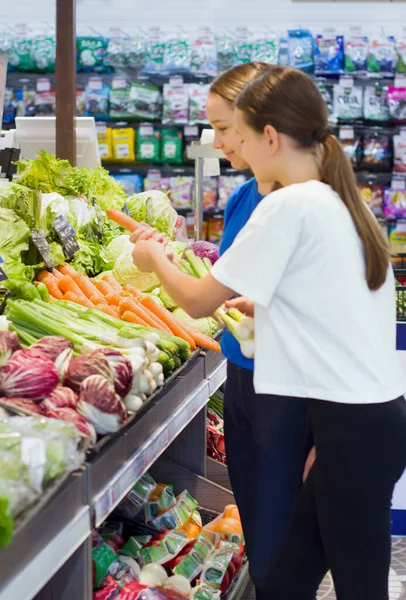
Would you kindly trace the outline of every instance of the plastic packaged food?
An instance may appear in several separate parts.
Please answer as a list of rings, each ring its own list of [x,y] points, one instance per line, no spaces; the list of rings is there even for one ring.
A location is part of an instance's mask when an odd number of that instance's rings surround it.
[[[135,163],[135,131],[131,126],[129,128],[119,128],[111,130],[111,135],[113,151],[114,160],[124,163]]]
[[[208,241],[215,244],[220,244],[224,229],[224,219],[221,215],[217,215],[209,218],[208,231]]]
[[[389,86],[388,91],[388,96],[389,112],[391,120],[398,122],[406,122],[406,87],[399,87]]]
[[[166,40],[163,59],[163,67],[164,71],[175,71],[179,72],[180,69],[189,70],[191,66],[191,47],[189,41],[184,36],[183,40],[180,33],[177,35],[170,35]]]
[[[385,215],[388,220],[395,219],[406,219],[406,189],[402,190],[395,190],[391,188],[387,188],[384,192],[384,209]]]
[[[192,124],[198,123],[201,124],[207,124],[208,122],[206,112],[206,106],[209,90],[210,85],[200,84],[189,84],[189,123]]]
[[[101,72],[104,70],[107,46],[107,41],[104,37],[86,36],[79,36],[76,41],[77,53],[77,71],[94,72]]]
[[[35,101],[35,112],[36,116],[51,116],[55,115],[56,105],[56,100],[55,89],[51,88],[43,91],[37,91]]]
[[[96,77],[94,78],[90,78],[86,87],[86,101],[85,110],[86,116],[94,116],[96,120],[107,120],[109,116],[109,97],[110,91],[108,86],[104,84],[101,78]]]
[[[349,158],[354,169],[358,169],[359,168],[363,153],[363,148],[362,143],[361,136],[355,133],[353,127],[341,127],[339,133],[339,138],[342,145],[343,149]]]
[[[398,254],[399,253],[406,253],[406,223],[404,219],[389,223],[388,230],[388,235],[389,241],[393,251]],[[403,200],[406,204],[406,195]]]
[[[313,73],[314,69],[314,46],[313,37],[310,31],[305,29],[288,30],[289,66],[302,70],[307,73]]]
[[[50,73],[55,72],[56,48],[56,40],[54,36],[38,35],[32,40],[31,49],[31,58],[34,65],[34,70],[43,73]]]
[[[251,61],[259,61],[264,62],[270,64],[278,64],[278,59],[279,45],[277,40],[275,36],[271,32],[267,35],[255,35],[252,50]]]
[[[326,85],[326,82],[322,81],[318,79],[316,82],[316,84],[322,96],[322,97],[326,104],[330,115],[333,113],[333,87],[330,85]]]
[[[152,125],[141,125],[138,131],[137,138],[137,162],[159,162],[161,155],[161,133],[153,129]]]
[[[209,27],[201,27],[193,43],[191,53],[191,71],[193,72],[205,74],[213,76],[217,74],[218,70],[217,55],[215,40],[215,37]]]
[[[362,35],[361,32],[356,30],[349,36],[345,36],[345,45],[344,68],[347,73],[361,72],[366,72],[367,70],[369,47],[369,42],[367,37]]]
[[[176,130],[168,129],[163,129],[162,132],[161,157],[161,161],[164,163],[173,164],[182,164],[183,160],[183,137],[181,132]]]
[[[374,214],[378,218],[384,218],[384,212],[383,201],[384,187],[381,185],[373,184],[369,184],[359,184],[360,189],[362,198],[368,205]]]
[[[378,132],[369,132],[364,135],[363,140],[363,158],[362,156],[360,167],[371,171],[380,172],[388,172],[392,170],[393,158],[393,152],[391,136],[390,135]]]
[[[77,87],[76,94],[76,112],[77,116],[84,116],[85,114],[86,102],[86,92],[84,87]]]
[[[203,198],[203,209],[208,210],[212,209],[217,205],[218,191],[218,182],[217,178],[211,177],[204,177],[202,186]]]
[[[396,72],[400,74],[406,74],[406,34],[402,37],[397,39],[397,55],[398,55],[396,68]]]
[[[182,77],[174,77],[170,79],[169,83],[164,84],[163,91],[163,117],[162,122],[165,124],[188,124],[189,108],[189,99],[188,88],[184,83]]]
[[[393,137],[394,148],[394,171],[400,173],[406,173],[406,132],[402,130],[400,134]]]
[[[224,175],[219,177],[219,192],[218,209],[225,209],[230,195],[234,190],[241,185],[247,181],[245,175]]]
[[[133,117],[131,98],[131,87],[125,78],[113,78],[110,91],[109,103],[110,105],[109,112],[111,120],[127,120]]]
[[[98,143],[100,156],[101,160],[107,161],[112,160],[114,156],[113,152],[112,135],[112,129],[107,127],[104,125],[98,125],[97,130]]]
[[[395,40],[393,36],[383,36],[380,38],[371,40],[369,48],[369,51],[367,67],[368,71],[373,73],[390,74],[394,74],[397,62],[397,53]]]
[[[163,39],[164,35],[159,27],[153,26],[155,27],[150,27],[148,31],[146,59],[143,71],[149,73],[153,73],[162,71],[164,59],[165,43]]]
[[[363,87],[354,86],[352,82],[335,84],[334,89],[334,95],[333,112],[337,119],[346,120],[355,120],[363,118]]]
[[[17,71],[22,72],[33,72],[35,69],[35,62],[32,55],[32,37],[30,37],[27,31],[21,31],[12,39],[10,48],[8,54],[8,61],[10,66]]]
[[[121,185],[128,196],[130,196],[135,193],[141,193],[143,190],[143,176],[136,174],[118,174],[116,175],[112,175],[117,182]]]
[[[390,117],[389,113],[388,96],[387,88],[385,88],[379,85],[373,86],[366,86],[364,92],[364,118],[371,121],[380,122],[384,122],[388,121]]]
[[[192,192],[193,188],[194,178],[190,176],[178,176],[176,177],[171,177],[169,183],[170,193],[170,197],[174,208],[187,208],[191,207],[192,201]]]
[[[133,117],[150,120],[160,120],[162,113],[162,95],[160,89],[153,85],[147,85],[135,82],[133,82],[131,86],[130,94]]]
[[[328,30],[322,35],[318,35],[315,40],[315,54],[314,58],[315,62],[315,73],[341,73],[344,68],[344,39],[342,35],[336,35],[334,30]]]
[[[235,33],[234,46],[234,65],[238,65],[242,64],[249,63],[251,60],[253,49],[253,38],[252,36],[246,27],[242,26],[237,28]]]
[[[234,58],[234,38],[228,30],[218,35],[216,39],[217,49],[217,54],[218,66],[219,72],[223,72],[229,69],[233,66]]]

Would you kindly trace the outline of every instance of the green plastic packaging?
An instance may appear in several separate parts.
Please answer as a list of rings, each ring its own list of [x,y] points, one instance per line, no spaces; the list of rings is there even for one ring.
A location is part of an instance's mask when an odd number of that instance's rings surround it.
[[[174,164],[182,164],[183,160],[183,137],[181,132],[176,130],[168,129],[163,129],[162,132],[162,150],[161,159],[163,163]]]

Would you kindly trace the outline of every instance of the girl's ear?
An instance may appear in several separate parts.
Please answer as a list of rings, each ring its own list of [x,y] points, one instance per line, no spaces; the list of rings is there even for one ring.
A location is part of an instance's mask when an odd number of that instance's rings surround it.
[[[272,152],[273,155],[279,148],[279,135],[275,128],[271,125],[267,124],[264,129],[264,134],[266,138],[269,148]]]

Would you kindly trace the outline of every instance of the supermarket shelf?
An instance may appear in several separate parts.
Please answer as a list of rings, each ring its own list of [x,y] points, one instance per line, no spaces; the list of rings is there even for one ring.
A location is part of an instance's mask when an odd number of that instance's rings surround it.
[[[60,568],[84,542],[91,532],[89,507],[84,504],[84,478],[82,473],[78,473],[68,478],[51,500],[46,503],[40,502],[38,509],[17,529],[13,542],[0,553],[0,600],[31,600],[47,583]]]
[[[209,370],[206,376],[208,381],[209,387],[209,396],[212,396],[226,380],[227,376],[227,363],[223,356],[221,362],[214,367],[214,369]],[[206,360],[210,361],[211,357]]]
[[[229,477],[228,470],[227,466],[207,456],[206,461],[206,477],[211,481],[231,491],[231,485]]]
[[[249,566],[248,562],[245,562],[238,576],[235,580],[229,591],[224,598],[224,600],[242,600],[247,589],[251,584],[249,574]]]

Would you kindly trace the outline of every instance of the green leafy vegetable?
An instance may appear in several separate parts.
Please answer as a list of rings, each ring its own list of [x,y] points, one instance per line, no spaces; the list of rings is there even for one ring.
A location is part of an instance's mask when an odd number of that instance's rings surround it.
[[[123,252],[118,258],[115,263],[113,271],[113,275],[120,284],[124,285],[128,284],[133,286],[144,292],[147,292],[155,288],[159,285],[159,281],[154,273],[141,273],[134,264],[132,258],[132,249]]]
[[[185,311],[178,307],[173,313],[177,318],[183,321],[198,330],[203,334],[207,336],[212,337],[218,331],[219,327],[216,321],[211,317],[196,319],[191,318]]]
[[[127,251],[132,251],[134,245],[130,241],[130,235],[123,234],[114,239],[102,252],[102,257],[105,263],[105,269],[112,269],[114,266],[116,261],[120,255]]]
[[[23,252],[28,250],[29,245],[30,229],[26,224],[13,210],[6,208],[0,208],[0,255],[4,260],[9,259],[14,260],[18,260]]]
[[[32,228],[40,228],[41,204],[41,193],[18,184],[12,183],[0,185],[0,207],[6,209],[10,209],[14,211],[17,216],[24,220],[27,225]]]

